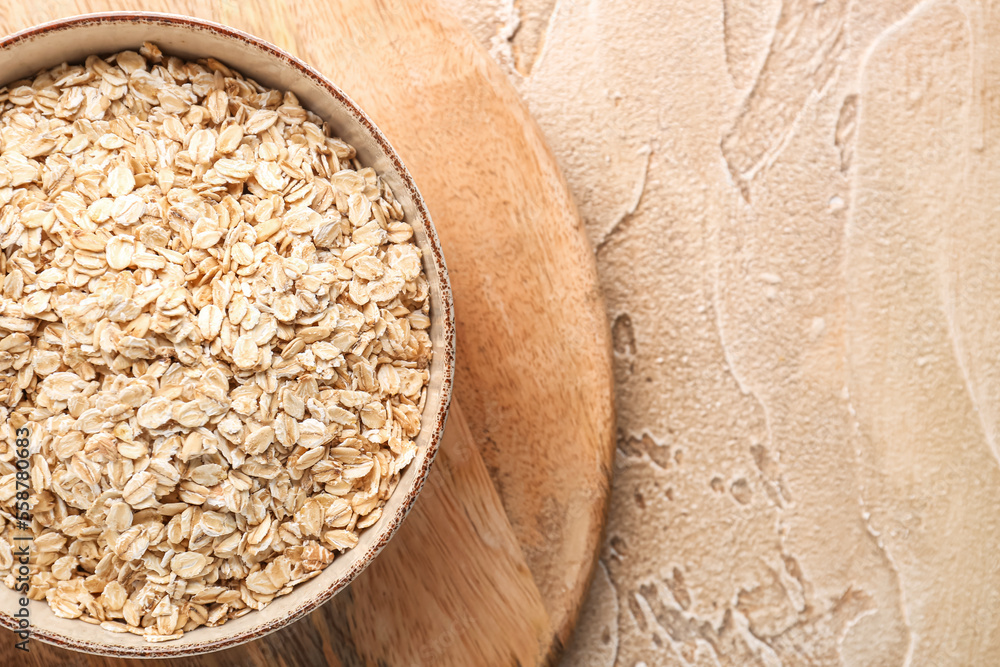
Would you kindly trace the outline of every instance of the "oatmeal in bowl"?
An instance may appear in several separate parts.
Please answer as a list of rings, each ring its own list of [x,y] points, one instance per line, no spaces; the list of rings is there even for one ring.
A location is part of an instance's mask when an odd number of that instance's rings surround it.
[[[411,180],[382,136],[350,101],[312,70],[266,44],[219,26],[163,15],[82,17],[6,39],[0,49],[37,50],[39,40],[62,44],[74,32],[91,37],[95,52],[15,74],[0,92],[0,370],[0,577],[12,593],[20,589],[18,548],[30,546],[28,589],[39,637],[83,650],[120,655],[184,655],[234,645],[279,627],[331,597],[376,556],[416,496],[437,446],[449,399],[453,349],[450,292],[433,229]],[[226,64],[227,56],[271,76],[272,86]],[[116,50],[131,34],[160,37]]]

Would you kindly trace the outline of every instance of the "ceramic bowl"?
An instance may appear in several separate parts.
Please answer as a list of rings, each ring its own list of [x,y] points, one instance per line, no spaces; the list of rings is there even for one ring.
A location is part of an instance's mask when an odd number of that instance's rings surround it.
[[[262,611],[255,611],[217,627],[201,627],[172,642],[148,643],[138,635],[112,633],[80,621],[56,617],[44,601],[29,603],[33,639],[84,652],[125,657],[179,657],[230,648],[261,637],[291,623],[331,599],[371,563],[395,532],[415,501],[437,451],[447,415],[454,373],[454,321],[451,291],[439,242],[422,198],[400,158],[368,116],[335,85],[310,66],[265,41],[229,27],[188,17],[153,13],[125,12],[78,16],[40,25],[0,40],[0,84],[11,82],[64,62],[81,62],[90,54],[104,55],[128,49],[137,50],[144,40],[156,43],[166,53],[190,60],[212,56],[270,88],[292,91],[304,106],[328,121],[335,133],[355,147],[361,162],[384,175],[415,230],[415,241],[422,250],[430,288],[433,354],[428,391],[418,441],[418,454],[404,472],[379,521],[361,533],[358,546],[339,556],[317,577],[296,587],[291,594],[277,598]],[[0,584],[0,625],[13,629],[19,594]]]

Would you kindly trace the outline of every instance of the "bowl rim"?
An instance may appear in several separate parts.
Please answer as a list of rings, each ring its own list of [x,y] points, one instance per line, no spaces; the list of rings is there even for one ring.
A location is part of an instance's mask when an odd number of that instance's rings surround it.
[[[440,445],[452,397],[455,367],[455,327],[453,294],[438,236],[425,202],[403,161],[383,133],[361,108],[335,84],[309,64],[269,42],[244,31],[209,20],[173,13],[138,11],[112,11],[81,14],[41,23],[0,38],[0,54],[21,42],[43,35],[81,26],[106,23],[145,23],[174,26],[213,33],[227,39],[239,41],[291,66],[337,100],[370,135],[387,158],[411,198],[416,215],[423,227],[431,254],[430,260],[437,274],[442,304],[443,345],[435,353],[444,355],[440,405],[435,415],[421,415],[430,436],[412,488],[404,498],[395,515],[391,517],[378,541],[357,563],[325,589],[305,600],[285,616],[232,635],[201,642],[179,645],[167,642],[130,646],[91,642],[70,638],[34,625],[30,626],[32,638],[59,647],[90,654],[132,658],[176,658],[204,654],[235,647],[263,637],[289,625],[329,601],[353,581],[377,556],[397,531],[423,487]],[[0,626],[13,630],[18,630],[16,619],[5,611],[0,611]]]

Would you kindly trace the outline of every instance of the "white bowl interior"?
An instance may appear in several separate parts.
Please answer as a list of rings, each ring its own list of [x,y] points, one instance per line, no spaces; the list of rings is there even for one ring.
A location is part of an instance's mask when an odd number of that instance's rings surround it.
[[[136,635],[110,633],[83,622],[55,617],[45,602],[30,602],[31,620],[38,638],[95,652],[136,655],[181,655],[213,650],[237,636],[246,641],[282,626],[291,618],[316,606],[334,586],[345,584],[375,555],[409,506],[407,501],[417,492],[432,458],[430,445],[440,435],[450,394],[453,338],[450,293],[445,275],[434,262],[436,242],[433,230],[424,225],[425,211],[417,193],[407,186],[408,175],[397,170],[384,140],[367,118],[360,121],[350,104],[334,97],[323,85],[265,47],[202,25],[174,22],[177,18],[132,15],[132,21],[112,20],[77,23],[27,36],[0,50],[0,83],[8,83],[64,62],[80,62],[91,54],[108,54],[127,49],[137,50],[143,41],[156,42],[166,53],[192,60],[211,56],[269,87],[293,92],[304,106],[327,120],[338,135],[356,148],[361,163],[373,167],[386,178],[415,228],[415,240],[424,252],[425,269],[430,280],[434,355],[416,458],[404,472],[398,487],[384,508],[382,520],[362,533],[357,547],[340,556],[316,578],[297,587],[290,595],[278,598],[265,608],[215,628],[199,628],[172,642],[151,645]],[[10,628],[19,595],[0,584],[0,622]]]

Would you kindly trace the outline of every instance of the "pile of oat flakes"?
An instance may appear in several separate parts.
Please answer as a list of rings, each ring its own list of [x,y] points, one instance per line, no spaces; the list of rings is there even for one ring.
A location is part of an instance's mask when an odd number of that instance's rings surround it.
[[[30,428],[33,555],[30,597],[46,600],[54,613],[160,642],[249,613],[316,575],[381,516],[381,508],[415,453],[430,358],[428,286],[411,228],[386,184],[290,94],[267,89],[211,59],[183,63],[147,43],[140,50],[58,67],[0,90],[0,419],[0,575],[13,587],[14,429]]]

